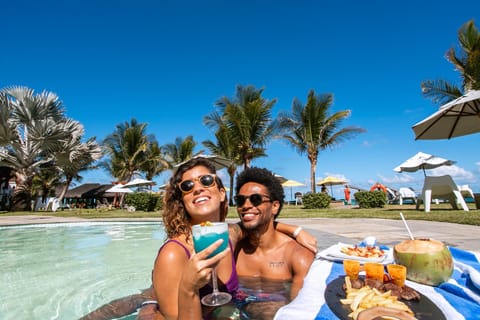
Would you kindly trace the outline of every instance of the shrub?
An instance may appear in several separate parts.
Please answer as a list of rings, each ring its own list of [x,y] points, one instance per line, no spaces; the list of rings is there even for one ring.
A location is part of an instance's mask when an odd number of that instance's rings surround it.
[[[303,196],[303,207],[306,209],[311,209],[328,208],[330,203],[330,196],[324,193],[308,193]]]
[[[382,191],[359,191],[361,192],[356,192],[354,195],[356,201],[359,205],[360,208],[383,208],[387,202],[386,194]]]
[[[154,194],[145,192],[136,192],[127,194],[125,200],[125,204],[135,207],[136,210],[149,211],[155,211],[158,201],[159,195]]]
[[[163,194],[161,194],[157,196],[157,200],[155,206],[155,211],[158,211],[163,210],[164,205],[163,198]]]

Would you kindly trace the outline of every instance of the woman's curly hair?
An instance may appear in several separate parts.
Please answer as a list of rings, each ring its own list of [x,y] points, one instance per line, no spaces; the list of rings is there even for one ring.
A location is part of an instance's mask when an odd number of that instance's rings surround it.
[[[188,238],[191,233],[191,217],[185,208],[183,200],[183,194],[179,187],[179,183],[182,181],[182,177],[185,172],[195,167],[202,166],[208,169],[209,172],[215,176],[216,187],[220,190],[225,189],[223,183],[220,178],[216,175],[216,171],[215,167],[211,161],[205,158],[198,157],[188,161],[180,166],[174,173],[174,174],[170,179],[165,192],[164,200],[163,221],[166,233],[169,238],[176,237],[183,234]],[[225,200],[220,204],[219,221],[225,221],[228,211],[228,200],[226,195]]]

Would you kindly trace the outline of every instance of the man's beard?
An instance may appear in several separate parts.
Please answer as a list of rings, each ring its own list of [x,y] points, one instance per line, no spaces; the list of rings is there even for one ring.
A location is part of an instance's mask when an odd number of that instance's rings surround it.
[[[244,224],[243,227],[247,232],[247,236],[251,245],[255,246],[258,245],[261,236],[268,230],[269,222],[264,220],[258,220],[251,223]]]

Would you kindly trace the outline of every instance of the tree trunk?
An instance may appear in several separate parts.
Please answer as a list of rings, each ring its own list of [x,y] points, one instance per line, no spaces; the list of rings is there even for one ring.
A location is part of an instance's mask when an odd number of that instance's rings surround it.
[[[311,163],[310,171],[311,181],[311,191],[312,193],[316,193],[316,167],[317,163],[316,159],[309,159]]]
[[[229,199],[229,206],[233,206],[234,205],[233,201],[234,183],[234,177],[236,169],[236,168],[229,167],[228,169],[228,173],[230,178],[230,182]]]
[[[71,177],[67,177],[66,182],[63,188],[59,197],[58,196],[59,203],[62,203],[66,193],[67,192],[72,181],[72,179]]]
[[[11,211],[32,211],[31,202],[32,198],[31,194],[31,190],[32,186],[33,176],[28,176],[17,172],[16,175],[16,187],[13,193],[13,197]]]

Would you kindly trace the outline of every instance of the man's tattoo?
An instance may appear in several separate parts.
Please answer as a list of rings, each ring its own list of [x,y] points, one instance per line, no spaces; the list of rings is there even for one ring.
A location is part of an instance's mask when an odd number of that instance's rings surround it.
[[[283,261],[271,261],[270,263],[269,261],[269,266],[272,268],[277,268],[281,267],[286,263]]]

